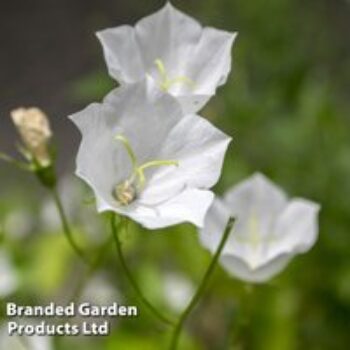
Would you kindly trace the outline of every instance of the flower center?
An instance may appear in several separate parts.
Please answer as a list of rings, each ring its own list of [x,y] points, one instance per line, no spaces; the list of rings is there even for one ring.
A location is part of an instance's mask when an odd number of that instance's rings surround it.
[[[254,270],[258,266],[259,256],[258,251],[260,246],[265,243],[266,244],[270,244],[276,242],[277,238],[272,234],[264,236],[260,233],[258,218],[256,213],[254,209],[253,209],[250,216],[248,223],[248,235],[236,235],[237,241],[248,245],[252,248],[249,259],[250,268]]]
[[[114,196],[121,205],[125,206],[131,203],[136,197],[136,189],[133,183],[132,184],[129,180],[125,180],[115,186],[114,192]]]
[[[154,62],[156,66],[159,73],[160,77],[159,85],[161,90],[167,92],[173,85],[178,84],[182,84],[187,85],[192,89],[194,88],[195,84],[191,79],[185,76],[179,76],[172,78],[170,78],[167,72],[164,64],[162,60],[158,58]]]
[[[122,143],[126,150],[132,164],[132,172],[130,176],[126,179],[117,184],[114,188],[112,193],[115,199],[123,206],[129,205],[131,203],[136,199],[138,193],[144,188],[146,181],[146,177],[144,173],[146,169],[153,167],[166,166],[178,166],[178,161],[172,160],[155,160],[149,161],[139,165],[135,154],[128,139],[123,135],[119,134],[114,138],[118,141]]]

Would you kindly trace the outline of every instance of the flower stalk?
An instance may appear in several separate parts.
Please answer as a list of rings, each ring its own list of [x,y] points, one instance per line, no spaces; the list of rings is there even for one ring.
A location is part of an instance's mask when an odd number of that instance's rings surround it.
[[[176,350],[178,345],[179,340],[181,331],[186,320],[190,314],[201,298],[208,283],[214,271],[223,249],[228,238],[231,232],[234,223],[234,219],[230,218],[223,233],[222,238],[218,247],[214,255],[204,276],[196,292],[187,307],[181,315],[175,327],[172,337],[170,346],[169,350]]]
[[[113,213],[111,216],[111,224],[112,234],[114,238],[116,248],[120,264],[130,284],[134,290],[139,299],[150,312],[163,323],[169,326],[174,326],[174,322],[167,317],[162,314],[157,308],[152,305],[144,295],[141,290],[131,272],[128,266],[123,253],[122,248],[122,244],[118,235],[118,228],[116,222],[116,218]],[[120,225],[126,229],[127,222],[125,221]]]
[[[20,169],[33,173],[44,187],[50,190],[53,196],[54,202],[57,208],[62,224],[63,230],[69,243],[73,249],[82,260],[89,263],[82,251],[75,242],[60,198],[56,188],[57,180],[54,164],[54,157],[49,147],[49,143],[52,137],[53,133],[51,129],[49,119],[43,111],[35,107],[28,108],[17,108],[11,112],[11,117],[14,125],[21,138],[22,144],[18,147],[19,151],[25,159],[25,161],[19,161],[5,154],[0,153],[0,159],[14,165]]]
[[[54,186],[51,190],[51,192],[61,220],[63,231],[70,245],[75,252],[83,261],[89,265],[90,263],[89,259],[87,259],[82,249],[78,246],[73,237],[73,236],[63,205],[57,190]]]

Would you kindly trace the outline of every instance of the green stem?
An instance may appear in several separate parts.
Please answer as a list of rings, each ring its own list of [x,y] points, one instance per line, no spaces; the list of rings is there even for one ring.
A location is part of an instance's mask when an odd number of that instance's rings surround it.
[[[170,326],[174,326],[174,322],[169,319],[156,309],[147,299],[143,294],[141,290],[133,276],[126,262],[125,258],[123,254],[121,241],[118,236],[117,227],[114,214],[112,214],[111,219],[111,226],[119,260],[122,268],[129,282],[133,288],[136,294],[140,300],[153,314],[155,316],[164,323]]]
[[[196,305],[200,299],[216,266],[219,258],[227,240],[232,229],[233,224],[235,219],[230,218],[228,223],[225,229],[219,245],[215,253],[205,274],[197,290],[189,304],[180,317],[175,327],[172,337],[170,346],[170,350],[176,350],[183,325],[189,315]]]
[[[90,261],[86,258],[84,253],[74,240],[72,233],[72,232],[68,223],[68,220],[66,215],[59,195],[56,188],[51,189],[55,204],[57,208],[61,221],[63,230],[66,237],[70,245],[75,252],[85,263],[90,264]]]

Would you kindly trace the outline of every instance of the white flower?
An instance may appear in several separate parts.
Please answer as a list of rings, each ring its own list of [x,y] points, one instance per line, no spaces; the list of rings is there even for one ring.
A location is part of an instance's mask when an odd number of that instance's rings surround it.
[[[187,221],[199,226],[203,225],[205,215],[213,199],[213,194],[208,189],[216,183],[220,175],[225,152],[231,139],[204,119],[195,115],[184,115],[176,99],[156,88],[150,78],[135,84],[125,85],[111,92],[101,104],[92,104],[84,110],[70,117],[80,129],[83,137],[77,158],[77,174],[93,188],[97,201],[98,212],[113,211],[131,218],[148,228],[161,228]]]
[[[0,349],[17,350],[52,350],[53,348],[52,339],[47,336],[39,336],[35,335],[29,336],[23,336],[15,335],[9,336],[8,334],[7,327],[3,326],[0,330]]]
[[[8,255],[3,249],[0,249],[0,297],[3,298],[9,295],[14,292],[17,288],[19,283],[18,278],[18,276],[15,270],[12,265]]]
[[[207,216],[204,228],[200,234],[202,244],[213,252],[218,244],[229,216],[235,217],[236,221],[231,234],[225,246],[221,256],[221,263],[227,271],[241,279],[252,282],[263,282],[271,278],[281,271],[295,255],[308,251],[315,243],[318,233],[318,225],[317,218],[320,206],[310,201],[298,198],[289,200],[281,189],[273,184],[264,175],[256,174],[228,191],[222,200],[216,199]]]
[[[217,87],[223,85],[226,81],[231,68],[231,50],[236,34],[208,27],[204,28],[195,20],[176,9],[168,2],[161,10],[141,20],[133,27],[126,25],[100,31],[97,35],[102,44],[106,61],[110,75],[121,83],[133,83],[143,79],[147,75],[153,78],[161,89],[166,90],[179,100],[185,112],[198,112],[216,92]]]

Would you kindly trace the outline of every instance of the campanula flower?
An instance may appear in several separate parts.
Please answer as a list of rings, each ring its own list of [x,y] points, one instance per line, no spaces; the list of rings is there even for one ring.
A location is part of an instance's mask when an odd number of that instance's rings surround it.
[[[127,25],[106,29],[98,32],[97,36],[102,45],[106,62],[110,75],[121,84],[132,83],[142,80],[146,76],[152,77],[159,88],[170,93],[179,100],[185,112],[198,112],[215,93],[217,88],[225,83],[231,68],[231,50],[236,34],[208,27],[203,28],[197,21],[176,9],[168,2],[161,10],[140,20],[134,27]]]
[[[184,114],[182,108],[175,98],[157,88],[150,78],[138,83],[124,85],[112,91],[101,104],[97,103],[92,104],[82,111],[70,117],[82,133],[82,140],[77,158],[77,175],[90,185],[95,194],[99,212],[112,211],[131,218],[148,228],[161,228],[183,222],[189,222],[202,227],[206,212],[213,200],[213,193],[209,190],[219,179],[225,152],[231,139],[203,118],[193,114]]]
[[[288,199],[284,192],[261,174],[256,174],[235,186],[226,193],[223,199],[216,199],[209,211],[205,221],[205,226],[200,235],[201,241],[209,250],[214,251],[229,217],[234,216],[236,220],[234,227],[221,256],[221,263],[228,272],[241,279],[251,282],[264,282],[279,273],[295,255],[308,251],[314,244],[318,235],[318,214],[320,205],[302,198]]]

